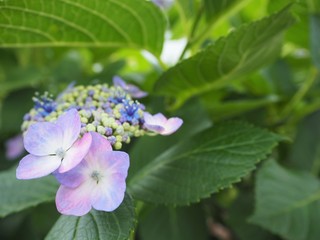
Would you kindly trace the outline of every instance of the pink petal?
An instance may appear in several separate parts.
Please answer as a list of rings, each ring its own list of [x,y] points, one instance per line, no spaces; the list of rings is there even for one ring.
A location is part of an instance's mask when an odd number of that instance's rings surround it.
[[[112,211],[119,207],[122,202],[124,198],[126,186],[125,181],[125,179],[122,174],[113,174],[106,178],[102,179],[102,181],[97,184],[97,188],[94,188],[92,194],[92,206],[97,210],[108,211]]]
[[[146,112],[144,114],[144,118],[145,122],[144,125],[147,129],[161,134],[162,135],[167,135],[171,134],[177,130],[182,124],[183,123],[182,119],[178,118],[173,118],[167,119],[163,114],[159,113],[152,116],[152,115]]]
[[[73,189],[74,188],[69,188],[62,185],[59,188],[56,195],[56,205],[59,212],[66,215],[82,216],[88,213],[91,209],[91,203],[90,199],[92,188],[93,187],[89,184],[84,183],[78,187]]]
[[[57,171],[56,171],[52,174],[55,176],[59,183],[67,187],[71,188],[75,188],[77,187],[85,181],[85,178],[83,174],[83,170],[85,169],[87,165],[85,160],[83,160],[75,167],[69,171],[68,171],[64,173],[60,173]]]
[[[96,159],[97,154],[112,151],[112,147],[110,143],[106,138],[99,134],[95,132],[90,132],[90,133],[92,137],[92,141],[90,149],[86,157],[87,160],[90,161]]]
[[[42,177],[48,175],[54,171],[58,168],[61,162],[61,160],[56,156],[36,156],[29,154],[23,158],[20,162],[18,168],[17,166],[16,175],[17,179],[30,179]]]
[[[168,135],[171,134],[176,131],[176,130],[180,128],[180,127],[183,123],[183,120],[179,118],[175,117],[176,118],[172,118],[168,119],[168,120],[165,126],[165,130],[160,134],[164,135]]]
[[[6,158],[11,160],[16,158],[20,156],[24,151],[24,148],[23,139],[22,135],[18,135],[6,141],[5,145],[6,149]]]
[[[73,109],[69,110],[58,118],[56,122],[57,125],[62,129],[63,133],[63,144],[62,142],[63,149],[67,149],[78,139],[80,132],[81,128],[81,124],[80,117],[77,110],[76,109]]]
[[[91,135],[90,133],[86,133],[83,137],[75,142],[69,150],[67,150],[66,154],[62,161],[61,165],[59,169],[59,173],[63,173],[68,171],[70,170],[79,164],[87,154],[91,145],[92,139]]]
[[[147,124],[152,125],[160,125],[160,126],[164,124],[167,120],[163,115],[164,114],[159,113],[154,115],[149,114],[151,113],[145,112],[144,115],[144,119]]]
[[[40,123],[35,123],[30,126],[24,136],[24,145],[26,150],[30,153],[37,156],[44,156],[48,155],[55,154],[57,149],[61,148],[62,144],[63,137],[63,133],[59,126],[53,123],[47,122],[38,122]]]
[[[148,130],[159,133],[163,132],[165,130],[164,126],[167,120],[161,113],[156,114],[153,116],[150,114],[146,112],[144,114],[144,121],[145,121],[144,125]]]

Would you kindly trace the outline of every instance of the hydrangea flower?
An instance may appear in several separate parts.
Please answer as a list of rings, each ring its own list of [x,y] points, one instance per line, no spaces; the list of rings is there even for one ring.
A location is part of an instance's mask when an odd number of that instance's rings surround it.
[[[131,95],[120,87],[110,86],[106,84],[96,84],[98,85],[82,86],[77,86],[69,85],[68,89],[61,94],[54,100],[51,99],[51,104],[55,106],[54,110],[47,114],[43,114],[42,108],[38,108],[39,103],[34,98],[35,106],[25,116],[21,131],[26,132],[30,126],[36,122],[53,122],[63,113],[73,108],[77,109],[79,113],[81,122],[81,127],[80,134],[82,135],[92,131],[100,133],[108,138],[115,149],[121,149],[124,143],[129,144],[132,137],[140,136],[144,135],[145,131],[143,127],[143,118],[144,106],[137,101],[132,99]]]
[[[10,160],[14,159],[20,156],[24,151],[23,138],[21,134],[20,134],[6,141],[5,145],[6,149],[6,158]]]
[[[136,86],[132,84],[128,84],[122,79],[118,76],[114,76],[116,77],[113,77],[113,82],[114,86],[116,86],[120,87],[124,90],[134,98],[142,98],[147,96],[148,94],[145,92],[141,90]]]
[[[91,143],[91,135],[88,133],[84,135],[80,140],[79,138],[81,126],[80,117],[76,109],[72,109],[59,117],[55,123],[49,122],[41,122],[32,124],[28,129],[24,136],[24,148],[30,153],[21,160],[16,171],[16,175],[18,179],[30,179],[45,176],[57,170],[61,173],[68,171],[80,163],[89,150]]]
[[[145,120],[144,126],[149,130],[158,133],[162,135],[169,135],[175,132],[182,125],[183,121],[183,120],[177,117],[175,117],[167,119],[163,114],[159,113],[152,115],[146,112],[144,114],[144,122]]]
[[[70,171],[62,174],[59,173],[55,174],[56,177],[61,184],[56,196],[56,205],[59,212],[66,215],[71,215],[80,216],[84,215],[90,211],[92,207],[97,210],[106,211],[113,211],[120,205],[124,198],[126,186],[125,180],[127,176],[127,172],[129,167],[129,157],[127,153],[120,151],[112,151],[111,145],[106,138],[95,132],[91,132],[92,138],[92,143],[89,151],[82,162]]]

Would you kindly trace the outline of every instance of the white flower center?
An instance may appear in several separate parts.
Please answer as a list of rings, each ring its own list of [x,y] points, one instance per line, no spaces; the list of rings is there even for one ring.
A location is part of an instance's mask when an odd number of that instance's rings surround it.
[[[92,175],[90,175],[93,180],[96,181],[97,185],[103,176],[97,171],[95,170],[90,174]]]
[[[63,159],[65,157],[66,153],[66,151],[61,148],[60,148],[56,150],[56,154],[59,158]]]

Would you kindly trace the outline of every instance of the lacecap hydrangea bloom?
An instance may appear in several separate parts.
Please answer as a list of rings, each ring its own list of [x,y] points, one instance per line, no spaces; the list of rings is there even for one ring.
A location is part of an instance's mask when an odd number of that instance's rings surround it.
[[[124,144],[128,144],[133,137],[139,137],[146,134],[153,135],[157,134],[166,135],[173,134],[184,122],[179,118],[167,118],[160,113],[153,115],[145,111],[145,106],[133,98],[142,98],[148,94],[137,87],[126,83],[120,77],[114,77],[114,86],[102,84],[87,86],[75,86],[71,85],[55,99],[47,93],[41,96],[37,95],[33,98],[34,106],[24,117],[22,128],[24,139],[24,146],[29,154],[20,161],[16,174],[18,179],[29,179],[42,177],[52,173],[61,185],[58,190],[56,197],[57,210],[61,213],[67,215],[81,216],[89,212],[92,208],[103,211],[114,211],[122,202],[125,194],[126,186],[125,182],[129,166],[129,155],[122,151],[115,151],[121,149]]]

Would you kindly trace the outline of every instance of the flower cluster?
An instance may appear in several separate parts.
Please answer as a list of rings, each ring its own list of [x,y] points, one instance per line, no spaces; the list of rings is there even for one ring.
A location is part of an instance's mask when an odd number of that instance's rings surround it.
[[[63,214],[79,216],[86,214],[93,208],[104,211],[112,211],[118,207],[123,200],[126,187],[125,181],[129,166],[129,155],[122,151],[116,151],[112,149],[121,149],[123,143],[129,143],[131,138],[141,136],[146,133],[167,135],[176,131],[182,124],[182,120],[178,118],[172,118],[168,119],[160,113],[153,115],[145,111],[144,105],[133,99],[148,95],[135,86],[126,83],[118,77],[114,77],[114,87],[106,84],[91,86],[71,86],[54,100],[47,93],[41,96],[37,95],[34,99],[35,106],[25,116],[22,126],[24,147],[29,154],[20,161],[16,174],[18,179],[33,179],[53,174],[61,184],[56,196],[57,210]]]

